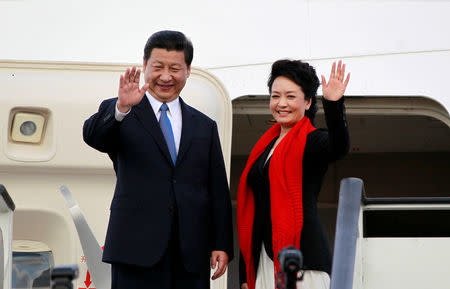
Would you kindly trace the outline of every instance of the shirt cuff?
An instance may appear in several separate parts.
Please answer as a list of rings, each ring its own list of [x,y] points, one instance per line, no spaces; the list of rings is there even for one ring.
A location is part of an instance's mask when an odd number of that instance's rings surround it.
[[[123,113],[119,111],[117,106],[117,102],[116,101],[115,110],[115,119],[120,122],[124,119],[127,114],[132,110],[130,109],[127,111],[129,112]]]

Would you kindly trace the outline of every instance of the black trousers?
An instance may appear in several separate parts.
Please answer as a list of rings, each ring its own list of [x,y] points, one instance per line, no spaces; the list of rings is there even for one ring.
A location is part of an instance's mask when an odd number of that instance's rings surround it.
[[[112,289],[202,289],[210,289],[210,268],[206,267],[201,273],[192,273],[187,271],[184,266],[181,254],[179,233],[178,218],[177,214],[174,214],[171,238],[167,249],[161,260],[152,267],[144,267],[126,264],[115,263],[111,264],[112,278]]]

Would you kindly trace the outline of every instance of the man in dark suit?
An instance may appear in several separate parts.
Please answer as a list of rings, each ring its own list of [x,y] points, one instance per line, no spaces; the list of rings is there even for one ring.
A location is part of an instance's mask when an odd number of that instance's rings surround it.
[[[121,76],[118,97],[103,101],[98,111],[85,122],[83,132],[85,142],[92,147],[108,154],[113,163],[117,179],[102,261],[112,263],[112,288],[159,288],[196,288],[200,289],[209,288],[210,268],[217,269],[211,279],[219,278],[225,272],[228,262],[233,258],[231,205],[227,180],[216,123],[205,115],[185,103],[179,96],[189,76],[193,53],[192,43],[180,31],[159,31],[149,38],[144,49],[143,66],[145,85],[139,89],[140,70],[134,67]]]

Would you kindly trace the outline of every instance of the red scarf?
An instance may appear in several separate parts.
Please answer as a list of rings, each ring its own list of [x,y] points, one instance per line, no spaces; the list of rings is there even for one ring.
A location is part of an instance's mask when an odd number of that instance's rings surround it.
[[[280,266],[277,256],[279,251],[286,246],[293,245],[300,250],[300,238],[303,225],[302,186],[302,164],[307,135],[315,129],[312,125],[308,117],[303,117],[287,134],[280,142],[274,150],[269,166],[272,231],[272,240],[274,257],[275,275],[279,272]],[[246,265],[248,289],[255,289],[256,274],[253,262],[252,251],[252,237],[255,207],[253,193],[247,183],[247,177],[251,168],[260,155],[264,152],[269,143],[280,134],[281,126],[277,123],[268,130],[257,142],[250,155],[240,180],[237,201],[237,211],[238,231],[240,248]]]

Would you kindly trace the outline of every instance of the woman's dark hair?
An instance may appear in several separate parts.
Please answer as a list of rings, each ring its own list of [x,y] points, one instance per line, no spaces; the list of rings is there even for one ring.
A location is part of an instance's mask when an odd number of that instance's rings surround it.
[[[193,47],[192,43],[183,33],[178,31],[174,31],[164,30],[165,31],[160,31],[153,34],[148,39],[144,49],[144,58],[147,62],[154,48],[160,48],[165,49],[169,51],[184,51],[185,61],[188,67],[191,65],[193,57]]]
[[[295,60],[283,59],[277,61],[273,63],[270,76],[269,75],[268,84],[269,92],[271,95],[272,89],[272,85],[276,78],[283,76],[291,80],[300,86],[305,96],[305,100],[311,99],[311,105],[309,109],[305,111],[305,115],[313,122],[316,113],[318,109],[316,96],[318,87],[320,86],[320,82],[313,67],[307,63],[300,60]]]

